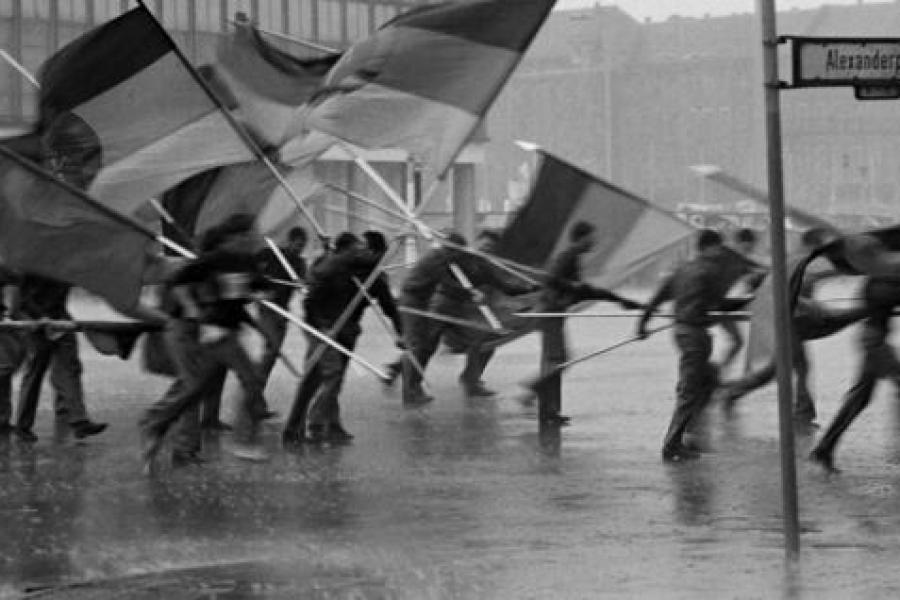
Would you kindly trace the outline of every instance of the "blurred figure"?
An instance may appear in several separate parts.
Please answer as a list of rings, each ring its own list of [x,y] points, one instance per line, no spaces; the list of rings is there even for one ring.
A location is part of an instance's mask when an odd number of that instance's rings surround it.
[[[244,390],[244,404],[235,433],[235,455],[252,461],[267,458],[257,439],[258,424],[267,414],[261,380],[255,366],[240,343],[239,337],[241,326],[251,322],[245,307],[253,298],[252,294],[267,287],[265,280],[259,276],[253,251],[257,242],[252,232],[253,216],[238,213],[206,233],[204,250],[197,259],[190,261],[173,275],[168,284],[175,299],[167,329],[167,341],[178,370],[177,378],[163,398],[146,410],[140,424],[144,445],[144,454],[148,470],[152,471],[154,460],[170,427],[181,419],[173,447],[173,464],[182,465],[203,462],[197,451],[200,444],[199,421],[200,404],[206,396],[210,382],[215,382],[224,367],[234,372]]]
[[[676,406],[663,442],[662,457],[664,461],[681,461],[698,457],[698,449],[684,443],[683,436],[689,425],[694,431],[717,383],[717,368],[711,363],[712,341],[708,328],[716,322],[709,312],[721,310],[740,310],[748,300],[725,298],[733,282],[722,276],[732,261],[719,233],[708,228],[698,232],[696,246],[698,256],[679,267],[665,279],[647,305],[638,323],[636,334],[642,338],[648,337],[647,326],[653,314],[659,306],[668,301],[674,301],[674,341],[680,353]]]
[[[607,289],[594,286],[582,280],[581,257],[592,249],[596,243],[596,227],[585,221],[578,221],[569,230],[569,245],[554,258],[549,270],[548,277],[535,312],[562,312],[579,303],[590,300],[597,300],[619,303],[625,310],[643,308],[642,304],[620,296]],[[542,335],[541,367],[543,372],[551,371],[557,366],[567,361],[569,353],[565,336],[565,317],[540,318],[539,325]],[[551,398],[539,398],[539,420],[544,425],[565,425],[570,421],[569,417],[561,415],[561,398],[555,395]]]

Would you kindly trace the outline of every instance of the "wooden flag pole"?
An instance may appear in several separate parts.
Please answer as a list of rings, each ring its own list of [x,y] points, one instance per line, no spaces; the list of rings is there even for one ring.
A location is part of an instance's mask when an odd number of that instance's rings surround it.
[[[246,129],[231,113],[220,98],[187,58],[162,25],[148,8],[143,0],[137,0],[139,5],[151,18],[154,24],[169,42],[176,55],[197,83],[219,109],[228,123],[252,152],[269,170],[288,195],[294,202],[298,209],[315,230],[319,238],[324,239],[328,236],[309,210],[284,178],[281,173]]]
[[[4,49],[0,49],[0,55],[12,68],[18,72],[35,88],[40,89],[40,85],[36,78],[20,63],[16,60]]]

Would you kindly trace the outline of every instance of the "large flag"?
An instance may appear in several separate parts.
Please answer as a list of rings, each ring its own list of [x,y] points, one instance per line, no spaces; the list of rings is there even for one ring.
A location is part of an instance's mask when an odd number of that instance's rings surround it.
[[[117,308],[124,310],[134,307],[139,299],[145,267],[149,258],[148,245],[152,240],[147,234],[114,218],[35,165],[24,160],[5,148],[0,148],[0,261],[12,269],[34,273],[82,287],[104,298]]]
[[[478,125],[518,63],[552,8],[555,0],[475,0],[443,3],[414,9],[388,22],[372,36],[352,46],[327,76],[324,91],[334,92],[311,111],[308,121],[310,128],[320,130],[362,147],[404,149],[441,178]]]
[[[247,213],[256,215],[256,229],[263,234],[278,240],[293,225],[304,225],[305,221],[296,204],[265,165],[257,161],[226,166],[201,173],[183,182],[163,195],[163,205],[178,224],[180,234],[186,234],[196,240],[202,237],[203,233],[237,213]],[[279,165],[280,173],[299,199],[303,199],[316,192],[320,186],[309,167],[293,167]]]
[[[340,57],[340,54],[328,54],[318,58],[302,59],[286,53],[266,42],[258,31],[248,22],[238,22],[232,35],[225,38],[219,48],[215,68],[217,76],[225,83],[237,101],[239,117],[259,141],[268,146],[279,146],[288,140],[301,134],[303,107],[320,87],[323,78]]]
[[[172,42],[146,9],[138,7],[74,40],[48,59],[39,73],[41,84],[39,129],[43,134],[54,169],[66,171],[66,180],[80,182],[91,195],[125,213],[132,213],[144,202],[195,173],[220,165],[250,160],[253,155],[238,133],[227,121],[223,113],[179,57]]]
[[[645,265],[648,257],[671,249],[675,243],[682,241],[695,232],[694,228],[672,214],[625,190],[609,183],[548,153],[539,150],[541,160],[530,195],[503,233],[496,253],[503,257],[535,268],[546,268],[554,256],[568,245],[568,230],[576,221],[586,221],[596,226],[596,246],[582,258],[583,277],[596,284],[611,287],[620,283],[639,266]]]

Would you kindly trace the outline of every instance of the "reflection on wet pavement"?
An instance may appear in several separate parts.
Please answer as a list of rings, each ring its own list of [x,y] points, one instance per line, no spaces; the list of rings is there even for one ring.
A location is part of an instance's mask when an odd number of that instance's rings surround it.
[[[520,405],[516,383],[532,374],[538,345],[529,337],[499,353],[487,374],[492,386],[505,392],[494,399],[464,399],[456,386],[458,364],[453,357],[440,357],[431,376],[439,398],[425,409],[404,410],[394,393],[383,393],[364,376],[352,375],[342,396],[347,425],[357,438],[348,446],[305,446],[294,452],[281,451],[277,426],[266,429],[264,441],[274,456],[264,464],[243,463],[226,452],[229,435],[207,437],[204,450],[210,462],[202,467],[164,468],[154,479],[141,476],[135,423],[139,410],[164,389],[166,380],[137,374],[137,365],[89,355],[85,358],[90,409],[112,427],[88,443],[75,443],[42,412],[35,446],[0,437],[0,513],[3,543],[0,547],[0,597],[73,598],[402,598],[787,597],[891,597],[900,591],[894,565],[900,546],[900,415],[887,389],[839,448],[844,475],[829,479],[803,459],[818,434],[797,437],[802,543],[801,563],[788,569],[783,561],[780,480],[774,390],[768,388],[742,401],[729,418],[713,407],[708,420],[712,452],[686,465],[664,465],[659,459],[659,442],[673,404],[674,364],[669,340],[660,336],[568,373],[564,401],[573,425],[562,429],[538,429],[533,408]],[[836,410],[850,370],[842,360],[848,337],[819,346],[817,384],[821,415],[827,420]],[[628,336],[628,323],[577,332],[573,341],[583,350]],[[283,414],[293,390],[287,374],[279,371],[268,392],[271,401]],[[365,356],[388,352],[386,340],[374,335],[359,346]],[[303,352],[300,338],[289,338],[293,352]]]

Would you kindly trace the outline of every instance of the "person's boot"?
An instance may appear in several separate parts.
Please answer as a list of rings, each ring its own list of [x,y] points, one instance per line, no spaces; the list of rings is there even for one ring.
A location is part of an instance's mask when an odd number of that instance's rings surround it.
[[[809,459],[813,462],[819,465],[829,474],[835,474],[840,472],[840,470],[834,466],[834,458],[832,452],[823,450],[818,448],[814,448],[809,455]]]
[[[496,395],[497,392],[486,387],[482,381],[470,382],[461,379],[460,382],[463,388],[465,394],[469,397],[490,397]]]
[[[349,443],[354,437],[352,434],[345,430],[340,423],[330,423],[326,430],[326,439],[331,442],[340,443]]]
[[[74,434],[77,439],[81,439],[101,433],[108,427],[108,423],[102,423],[94,422],[84,419],[71,424]]]
[[[196,451],[173,451],[171,459],[172,468],[180,468],[192,466],[201,466],[207,462],[206,458],[202,456]]]
[[[408,397],[404,399],[404,406],[412,408],[423,406],[433,401],[434,397],[428,394],[420,388],[410,390]]]
[[[38,441],[38,436],[29,428],[17,427],[14,428],[14,432],[18,439],[23,442],[30,443],[34,443]]]

